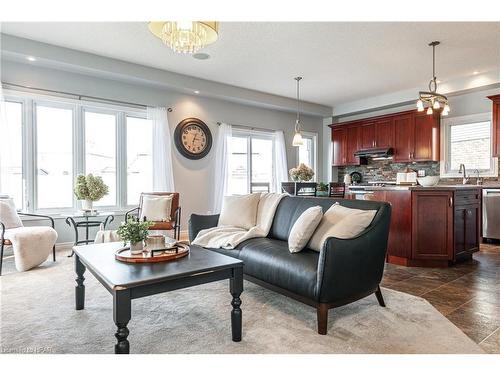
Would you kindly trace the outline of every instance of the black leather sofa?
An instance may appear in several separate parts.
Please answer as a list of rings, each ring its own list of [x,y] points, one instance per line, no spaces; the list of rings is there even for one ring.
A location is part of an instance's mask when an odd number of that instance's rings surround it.
[[[266,238],[253,238],[242,243],[235,249],[210,249],[217,252],[243,260],[245,279],[317,308],[318,334],[326,334],[329,309],[350,303],[375,293],[380,306],[385,306],[379,285],[383,275],[389,230],[391,211],[390,203],[381,202],[327,198],[295,197],[290,196],[282,199],[277,208],[271,230]],[[308,208],[317,205],[322,206],[324,213],[335,201],[346,207],[362,209],[376,209],[377,213],[369,227],[353,239],[328,238],[319,253],[313,250],[305,249],[298,253],[289,253],[287,240],[291,228],[300,215]],[[192,242],[200,230],[217,226],[219,215],[202,215],[192,214],[189,220],[189,237]]]

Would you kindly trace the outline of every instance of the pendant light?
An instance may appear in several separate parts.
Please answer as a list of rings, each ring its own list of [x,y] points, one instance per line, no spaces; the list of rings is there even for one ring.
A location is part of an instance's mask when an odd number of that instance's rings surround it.
[[[303,141],[301,131],[300,115],[300,111],[299,104],[300,106],[299,92],[299,88],[300,80],[303,78],[299,76],[294,78],[296,80],[297,84],[297,113],[295,127],[295,132],[292,143],[293,146],[299,146],[303,145]]]
[[[449,114],[450,108],[447,97],[444,95],[437,93],[437,80],[435,70],[435,47],[441,43],[438,41],[434,41],[428,44],[432,47],[433,53],[433,58],[432,62],[433,66],[433,76],[429,83],[429,91],[419,91],[419,98],[416,104],[418,112],[423,112],[425,109],[425,104],[427,104],[427,109],[426,114],[431,115],[434,113],[434,110],[442,109],[441,113],[444,117]]]

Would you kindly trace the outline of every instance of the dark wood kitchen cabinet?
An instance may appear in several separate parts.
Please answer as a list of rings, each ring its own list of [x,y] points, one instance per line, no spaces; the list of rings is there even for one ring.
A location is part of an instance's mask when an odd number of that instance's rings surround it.
[[[447,261],[453,259],[453,240],[454,236],[453,231],[453,191],[434,191],[414,191],[412,194],[412,259],[423,260],[440,260]]]
[[[489,96],[487,97],[492,100],[493,104],[492,113],[492,119],[493,141],[493,147],[492,151],[493,157],[500,157],[500,93],[499,95]]]
[[[346,162],[346,149],[345,151],[346,145],[346,127],[337,127],[332,130],[333,156],[332,166],[344,166]]]
[[[332,138],[337,140],[342,136],[343,142],[334,142],[334,166],[359,165],[361,161],[353,156],[354,152],[361,150],[368,150],[378,148],[393,148],[395,162],[434,161],[439,161],[440,157],[439,143],[440,131],[440,116],[437,112],[433,115],[428,115],[424,112],[413,110],[388,115],[330,125],[332,132]],[[341,128],[347,129],[343,134],[337,129]],[[335,130],[337,135],[333,134]]]
[[[445,267],[458,261],[470,259],[473,253],[479,250],[481,221],[481,188],[471,187],[462,188],[420,188],[404,190],[397,190],[391,189],[374,192],[372,200],[386,201],[391,204],[392,210],[388,246],[387,261],[398,265],[424,267]]]

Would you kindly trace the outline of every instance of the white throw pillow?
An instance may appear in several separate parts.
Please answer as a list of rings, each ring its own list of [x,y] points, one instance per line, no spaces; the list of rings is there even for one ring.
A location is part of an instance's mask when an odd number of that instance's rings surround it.
[[[173,195],[172,194],[163,196],[151,195],[143,195],[142,202],[142,208],[140,213],[140,217],[141,221],[145,216],[148,221],[162,222],[166,222],[171,221],[171,210]]]
[[[228,196],[224,197],[218,224],[221,226],[233,226],[242,228],[248,230],[256,225],[257,211],[260,198],[260,193],[237,196]]]
[[[310,239],[321,220],[323,215],[322,208],[319,206],[315,206],[309,208],[302,213],[292,227],[288,240],[289,251],[292,253],[300,252],[306,245]]]
[[[326,211],[321,221],[307,246],[313,250],[320,251],[324,243],[328,237],[334,237],[344,239],[352,238],[358,235],[370,225],[377,211],[378,210],[363,210],[344,207],[337,202]]]
[[[0,221],[5,225],[5,229],[9,229],[13,228],[22,227],[23,224],[16,210],[15,205],[12,198],[4,198],[0,200]]]

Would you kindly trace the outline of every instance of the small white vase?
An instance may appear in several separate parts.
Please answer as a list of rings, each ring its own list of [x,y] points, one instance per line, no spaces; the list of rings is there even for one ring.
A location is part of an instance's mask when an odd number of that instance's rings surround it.
[[[132,255],[138,255],[142,253],[143,251],[143,241],[141,241],[134,243],[130,243],[130,250]]]
[[[82,200],[81,203],[83,212],[84,211],[92,211],[93,207],[93,201],[91,200]]]

